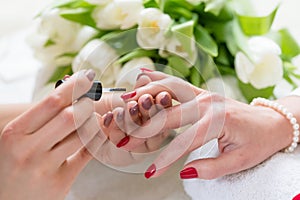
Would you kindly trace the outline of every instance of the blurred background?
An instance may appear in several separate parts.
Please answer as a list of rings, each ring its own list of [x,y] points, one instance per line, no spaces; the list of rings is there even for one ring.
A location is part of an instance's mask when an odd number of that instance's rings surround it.
[[[44,0],[40,1],[34,0],[0,0],[1,4],[0,11],[0,103],[9,103],[30,102],[34,86],[36,74],[40,66],[38,62],[34,60],[32,53],[26,43],[25,40],[32,23],[33,18],[44,8],[52,2],[52,0]],[[296,39],[300,42],[300,23],[299,16],[300,0],[282,0],[282,4],[279,10],[274,23],[273,28],[278,29],[286,26],[292,33]]]

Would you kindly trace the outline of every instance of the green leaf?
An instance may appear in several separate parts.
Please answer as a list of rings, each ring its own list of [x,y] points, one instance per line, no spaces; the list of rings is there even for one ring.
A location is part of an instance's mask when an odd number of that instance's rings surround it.
[[[239,82],[239,86],[243,95],[247,100],[249,102],[251,102],[254,98],[258,97],[269,98],[273,95],[274,86],[265,88],[263,89],[259,89],[259,90],[255,88],[250,84],[246,84],[240,81]]]
[[[157,1],[155,0],[144,0],[143,3],[144,7],[147,8],[159,8],[159,5]]]
[[[70,66],[60,66],[62,67],[57,67],[55,71],[52,75],[48,81],[48,83],[56,82],[57,81],[61,79],[63,79],[64,75],[70,74],[69,75],[73,74],[72,67]]]
[[[218,14],[219,16],[219,14],[227,2],[227,0],[212,0],[214,1],[210,1],[206,2],[205,8],[205,12],[209,12],[217,16]]]
[[[192,69],[191,67],[190,78],[190,82],[194,85],[198,87],[200,87],[203,82],[203,79],[202,79],[200,74],[197,70],[197,69],[193,67]]]
[[[190,73],[190,69],[189,71],[190,65],[187,61],[180,57],[176,56],[171,56],[169,57],[168,58],[168,66],[169,66],[179,73],[184,77],[187,77]]]
[[[137,43],[136,39],[136,35],[137,29],[129,29],[131,30],[123,31],[117,31],[111,32],[101,37],[101,40],[105,41],[108,44],[113,48],[114,48],[119,55],[123,55],[128,53],[135,49],[139,48],[139,46]]]
[[[273,12],[272,12],[267,16],[259,17],[238,15],[237,14],[239,22],[242,29],[245,34],[250,36],[253,35],[261,35],[265,34],[269,31],[271,27],[277,11],[278,9],[278,7],[276,7]]]
[[[48,39],[44,45],[45,48],[56,44],[53,40],[49,39]]]
[[[211,36],[207,30],[200,25],[196,25],[195,30],[194,28],[194,33],[197,44],[201,49],[210,55],[214,57],[216,57],[218,54],[218,48],[217,44]]]
[[[281,37],[280,38],[280,44],[282,52],[282,54],[286,59],[290,59],[300,54],[300,48],[298,43],[297,42],[290,33],[287,29],[280,29],[279,32]]]
[[[62,17],[68,20],[76,22],[81,24],[84,25],[90,26],[96,28],[96,23],[92,17],[91,16],[92,9],[88,8],[78,8],[74,9],[62,10],[60,14],[61,16]]]
[[[117,62],[122,64],[123,63],[127,62],[135,58],[146,57],[156,57],[157,55],[157,51],[155,50],[147,50],[141,49],[137,49],[129,53],[124,55],[124,56],[117,60]]]
[[[56,58],[69,57],[73,58],[77,56],[76,55],[79,53],[75,52],[69,52],[62,54],[56,57]]]
[[[53,6],[53,8],[65,8],[69,9],[80,8],[93,8],[96,6],[91,4],[90,4],[87,2],[83,0],[59,0],[61,1],[57,1]]]

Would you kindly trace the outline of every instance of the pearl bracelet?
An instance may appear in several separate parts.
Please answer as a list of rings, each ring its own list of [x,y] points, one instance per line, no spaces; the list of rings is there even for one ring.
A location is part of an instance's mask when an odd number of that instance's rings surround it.
[[[289,121],[293,128],[293,140],[291,144],[288,148],[285,149],[285,152],[289,153],[293,152],[296,148],[298,144],[299,138],[299,123],[298,125],[297,120],[290,111],[289,113],[286,108],[276,102],[271,101],[264,98],[259,97],[259,98],[252,99],[254,100],[249,104],[255,106],[259,105],[271,108],[286,117]]]

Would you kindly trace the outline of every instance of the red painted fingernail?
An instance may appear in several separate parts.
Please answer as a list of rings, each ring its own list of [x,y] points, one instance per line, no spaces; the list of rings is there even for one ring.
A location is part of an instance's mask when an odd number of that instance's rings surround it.
[[[136,91],[131,91],[133,92],[126,93],[122,95],[121,96],[122,99],[125,100],[129,99],[135,96],[136,95]]]
[[[195,168],[191,167],[184,169],[180,172],[180,175],[181,179],[186,179],[197,178],[198,176],[198,174]]]
[[[300,192],[299,194],[295,196],[292,200],[300,200]]]
[[[143,72],[153,72],[153,70],[146,68],[141,68],[139,69]]]
[[[154,175],[156,171],[156,167],[153,163],[146,171],[144,175],[146,179],[147,178],[148,179]]]
[[[131,137],[127,136],[122,139],[120,141],[116,146],[119,148],[123,147],[124,146],[129,142],[130,138]]]

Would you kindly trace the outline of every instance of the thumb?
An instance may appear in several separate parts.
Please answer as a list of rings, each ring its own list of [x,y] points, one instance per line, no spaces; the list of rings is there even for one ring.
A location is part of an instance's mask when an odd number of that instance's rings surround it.
[[[214,158],[210,158],[202,159],[195,160],[185,165],[184,169],[180,172],[180,177],[183,179],[199,178],[207,180],[218,178],[225,175],[236,173],[243,170],[248,168],[247,163],[247,158],[241,150],[242,149],[236,149],[234,150],[229,152],[223,153],[218,157]]]

